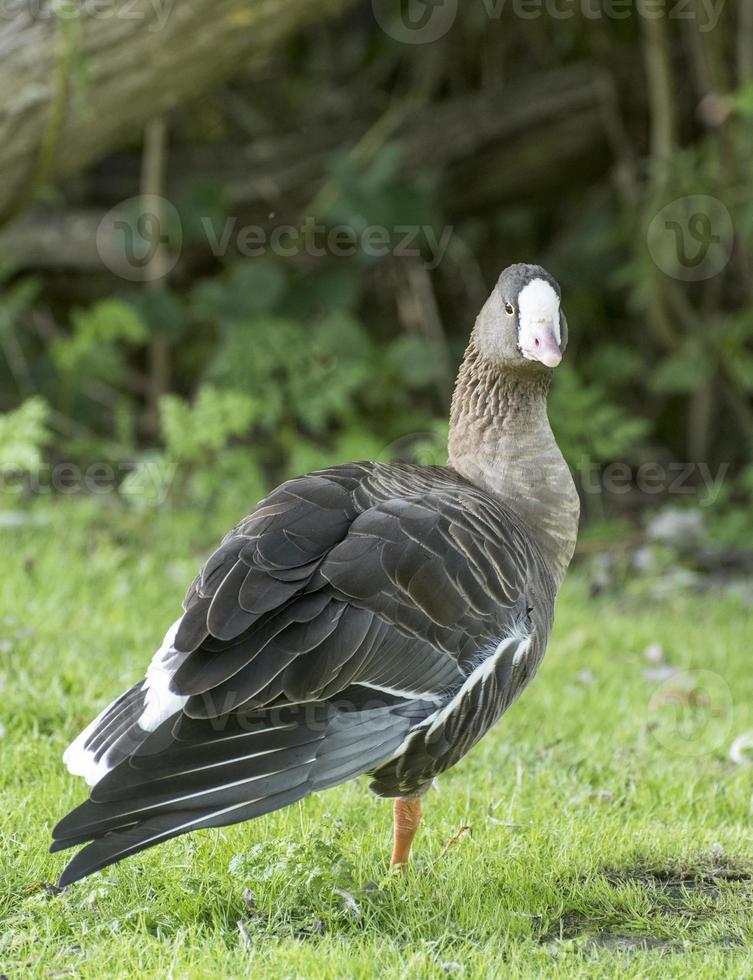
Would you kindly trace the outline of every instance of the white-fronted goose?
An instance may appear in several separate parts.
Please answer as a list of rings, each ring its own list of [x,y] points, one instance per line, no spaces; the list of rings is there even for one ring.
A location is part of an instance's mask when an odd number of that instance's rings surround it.
[[[550,634],[556,595],[574,550],[579,510],[577,493],[547,420],[546,399],[552,373],[568,341],[558,284],[539,266],[518,264],[504,271],[477,320],[456,383],[451,414],[448,467],[365,462],[336,466],[282,484],[228,534],[188,590],[182,617],[171,627],[143,679],[104,710],[69,747],[64,758],[71,772],[86,777],[92,796],[63,819],[54,830],[53,851],[89,841],[67,866],[60,880],[63,886],[132,854],[188,831],[231,824],[264,814],[366,772],[376,795],[395,798],[393,863],[405,866],[420,815],[421,799],[435,777],[459,761],[516,699],[538,669]]]

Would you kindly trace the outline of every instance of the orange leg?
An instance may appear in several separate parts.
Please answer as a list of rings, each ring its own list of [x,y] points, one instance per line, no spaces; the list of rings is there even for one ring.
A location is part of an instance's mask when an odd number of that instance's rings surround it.
[[[406,873],[412,843],[420,822],[422,810],[421,800],[395,799],[393,807],[394,825],[394,843],[391,861],[391,866],[400,866],[401,872]]]

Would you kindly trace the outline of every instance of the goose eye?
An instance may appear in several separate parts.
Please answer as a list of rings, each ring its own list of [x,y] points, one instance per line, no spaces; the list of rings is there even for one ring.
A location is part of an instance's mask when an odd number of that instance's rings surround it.
[[[515,308],[511,303],[507,302],[505,305],[505,311],[509,316],[513,316],[515,313]]]

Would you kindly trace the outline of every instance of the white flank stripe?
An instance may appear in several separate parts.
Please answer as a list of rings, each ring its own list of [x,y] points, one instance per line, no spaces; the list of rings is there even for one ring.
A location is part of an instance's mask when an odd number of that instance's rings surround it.
[[[489,654],[468,676],[453,698],[410,731],[393,757],[398,757],[418,731],[425,729],[427,736],[435,729],[456,709],[466,692],[491,674],[496,670],[503,655],[512,647],[517,647],[512,660],[513,668],[517,667],[530,650],[531,639],[529,634],[521,629],[517,629],[499,642],[493,653]]]

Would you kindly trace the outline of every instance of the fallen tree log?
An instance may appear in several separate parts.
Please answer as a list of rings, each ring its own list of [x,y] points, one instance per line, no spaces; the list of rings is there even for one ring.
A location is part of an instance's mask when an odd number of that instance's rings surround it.
[[[42,184],[75,172],[137,135],[148,120],[212,88],[271,51],[284,38],[307,23],[344,8],[350,0],[114,0],[89,3],[61,3],[50,0],[8,0],[0,5],[0,221],[26,207]]]

